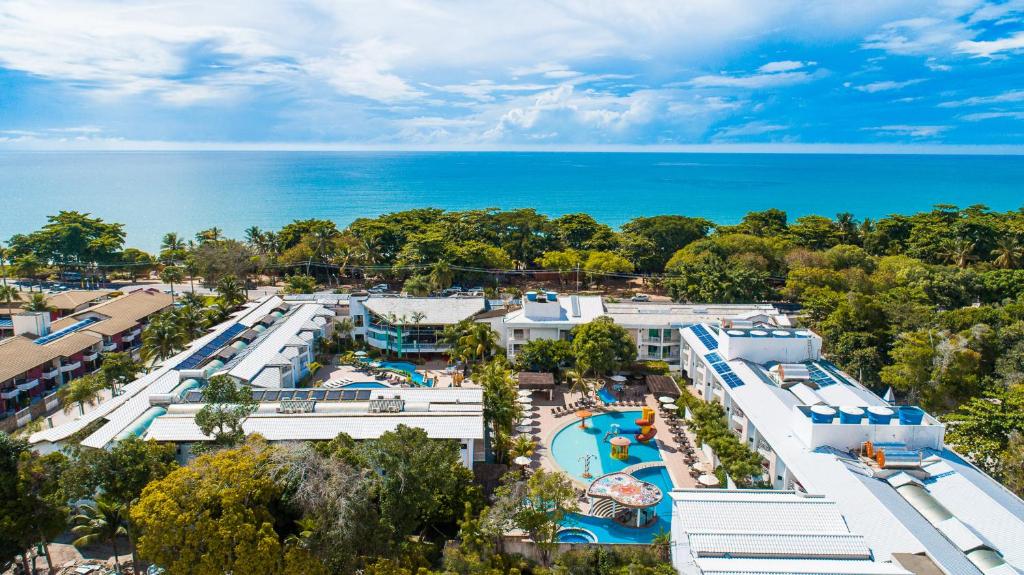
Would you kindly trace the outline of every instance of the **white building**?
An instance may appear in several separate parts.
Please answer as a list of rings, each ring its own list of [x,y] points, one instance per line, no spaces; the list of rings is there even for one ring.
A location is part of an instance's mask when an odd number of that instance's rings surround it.
[[[833,501],[853,532],[864,535],[877,561],[895,561],[914,573],[946,573],[950,575],[1013,574],[1024,568],[1024,502],[944,445],[944,425],[917,407],[892,407],[820,356],[821,339],[810,331],[760,324],[739,326],[727,323],[724,327],[702,324],[682,329],[683,368],[702,398],[722,404],[731,427],[741,440],[766,459],[765,477],[775,488],[823,495]]]
[[[445,327],[473,318],[489,309],[489,303],[482,297],[410,297],[362,295],[349,298],[349,313],[354,326],[353,333],[357,339],[365,340],[370,346],[398,355],[414,353],[443,353],[451,347],[440,338]]]
[[[522,346],[533,340],[569,339],[570,333],[574,327],[587,323],[604,314],[604,306],[600,296],[560,295],[553,292],[527,292],[523,298],[521,308],[506,315],[503,322],[504,340],[508,357],[512,359]]]

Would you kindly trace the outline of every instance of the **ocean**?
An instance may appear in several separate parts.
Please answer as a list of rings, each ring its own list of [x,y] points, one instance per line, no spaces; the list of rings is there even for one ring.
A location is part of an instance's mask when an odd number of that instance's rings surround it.
[[[600,153],[420,152],[313,153],[293,152],[0,152],[0,240],[41,227],[47,215],[62,210],[80,210],[126,226],[127,246],[156,251],[162,234],[171,231],[188,236],[213,225],[238,238],[249,225],[273,230],[297,218],[326,218],[344,226],[357,218],[417,207],[452,209],[532,207],[551,216],[583,211],[615,227],[635,217],[668,214],[701,216],[722,224],[737,223],[746,212],[774,207],[787,211],[792,219],[809,213],[830,216],[846,211],[860,218],[921,211],[941,203],[960,205],[984,204],[999,211],[1024,207],[1024,156]]]

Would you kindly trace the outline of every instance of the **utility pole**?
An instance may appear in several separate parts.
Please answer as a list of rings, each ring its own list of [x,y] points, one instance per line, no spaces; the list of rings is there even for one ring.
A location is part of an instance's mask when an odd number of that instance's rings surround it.
[[[580,265],[578,262],[576,266],[575,280],[576,288],[575,290],[578,294],[580,286],[579,277]]]

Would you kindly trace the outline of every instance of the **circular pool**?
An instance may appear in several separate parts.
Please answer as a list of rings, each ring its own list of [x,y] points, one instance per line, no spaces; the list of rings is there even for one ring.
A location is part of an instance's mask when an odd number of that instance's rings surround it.
[[[583,544],[596,543],[597,539],[594,534],[587,530],[579,528],[562,528],[557,535],[557,541],[561,543],[574,543]]]
[[[555,434],[551,442],[551,455],[558,465],[575,479],[587,484],[594,478],[604,474],[619,471],[634,464],[651,461],[660,461],[662,457],[655,442],[641,443],[636,441],[635,434],[639,432],[635,420],[641,417],[641,411],[614,411],[587,418],[585,428],[580,428],[578,418],[569,415],[571,421]],[[628,459],[622,460],[611,457],[611,432],[617,429],[613,426],[618,426],[619,435],[630,440]],[[655,418],[655,427],[662,425],[660,418]],[[584,471],[589,471],[591,478],[583,477]],[[589,464],[585,463],[589,455]]]

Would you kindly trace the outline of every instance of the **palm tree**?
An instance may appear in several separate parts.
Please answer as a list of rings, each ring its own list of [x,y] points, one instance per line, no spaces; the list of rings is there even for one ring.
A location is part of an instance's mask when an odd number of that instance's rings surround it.
[[[58,391],[58,396],[63,406],[64,414],[70,413],[74,405],[78,406],[80,416],[84,414],[84,405],[94,406],[100,399],[102,390],[106,388],[106,383],[99,374],[89,374],[73,380],[68,385],[63,387]]]
[[[404,342],[404,327],[408,320],[406,315],[398,316],[392,312],[386,315],[385,318],[391,326],[395,327],[397,335],[398,349],[398,356],[401,357],[403,352]]]
[[[976,244],[964,238],[948,241],[944,248],[942,254],[950,262],[961,268],[966,268],[971,260],[975,258],[973,254]]]
[[[509,371],[502,363],[495,361],[481,366],[474,371],[473,379],[483,390],[483,413],[485,421],[489,424],[494,433],[494,441],[493,452],[499,460],[503,460],[508,453],[508,446],[514,426],[522,413],[521,408],[517,401],[516,387]]]
[[[76,547],[84,547],[98,543],[110,543],[113,552],[115,564],[115,572],[120,573],[121,569],[117,544],[118,537],[128,535],[126,527],[128,518],[126,508],[122,505],[99,496],[93,504],[83,504],[79,505],[80,513],[71,519],[75,525],[71,530],[74,534],[80,536],[72,543]]]
[[[582,398],[589,395],[593,390],[593,382],[583,376],[583,373],[575,369],[570,369],[565,371],[565,377],[571,380],[570,393],[575,392],[580,394]]]
[[[344,318],[336,322],[334,329],[335,334],[344,338],[348,338],[351,334],[354,328],[352,320],[348,318]]]
[[[420,311],[416,311],[411,314],[411,319],[418,336],[419,327],[422,321],[426,316],[426,314]],[[416,349],[418,359],[421,356],[420,351],[420,347],[419,340],[414,337],[414,342]]]
[[[1014,269],[1020,267],[1021,261],[1024,260],[1024,248],[1017,237],[1012,235],[1006,235],[999,239],[996,244],[997,247],[990,253],[995,257],[993,263],[1001,268],[1008,269]]]
[[[182,348],[187,340],[184,332],[175,320],[174,316],[170,313],[163,313],[154,318],[144,330],[142,336],[142,343],[140,354],[143,360],[149,362],[151,366],[171,356]]]
[[[227,307],[236,308],[247,300],[247,298],[242,286],[234,275],[228,275],[220,279],[217,284],[216,289],[220,299]]]
[[[208,323],[212,325],[218,324],[227,320],[230,316],[233,310],[220,300],[203,309],[208,319]]]
[[[0,281],[2,281],[2,286],[6,288],[7,287],[7,276],[6,263],[9,258],[10,254],[10,250],[0,245]]]
[[[194,280],[195,276],[198,272],[198,265],[196,261],[191,255],[185,258],[183,267],[184,271],[188,274],[190,283],[190,290],[193,294],[195,293],[194,286]]]
[[[176,233],[171,232],[164,234],[161,244],[161,252],[179,252],[185,249],[185,241]]]
[[[465,334],[460,338],[459,343],[460,347],[465,351],[467,355],[475,361],[479,359],[483,359],[490,356],[497,343],[497,334],[485,323],[472,323],[468,328]]]
[[[169,284],[173,303],[175,298],[174,289],[174,284],[183,282],[183,272],[181,268],[176,266],[168,266],[161,271],[160,276],[161,281]]]
[[[311,540],[317,529],[317,524],[315,520],[311,518],[302,518],[295,521],[298,528],[298,532],[287,536],[285,539],[285,544],[305,549],[309,548]]]
[[[39,271],[42,266],[42,262],[33,254],[26,254],[13,261],[17,275],[34,281]],[[32,287],[30,284],[29,291],[32,292]]]
[[[3,300],[6,304],[7,308],[11,308],[13,300],[18,299],[20,302],[20,296],[18,290],[13,286],[4,284],[0,286],[0,300]]]
[[[216,227],[211,227],[211,228],[198,232],[195,236],[197,242],[201,244],[203,243],[219,241],[223,237],[222,230]]]
[[[513,459],[522,456],[531,457],[536,449],[536,445],[530,437],[525,435],[520,435],[513,439],[510,446],[510,455]]]
[[[263,232],[258,226],[251,226],[244,231],[244,236],[247,244],[255,251],[259,253],[263,237]]]
[[[454,279],[454,273],[449,263],[444,260],[440,260],[433,265],[429,275],[429,280],[432,287],[437,291],[444,290],[451,286]]]
[[[36,312],[41,312],[50,311],[51,309],[47,301],[46,296],[42,293],[34,293],[29,301],[24,307],[27,311]]]
[[[203,309],[194,305],[185,305],[172,312],[179,326],[188,340],[196,339],[204,334],[208,326],[208,318]]]
[[[662,529],[652,538],[650,545],[652,549],[662,561],[666,562],[670,559],[671,533]]]

